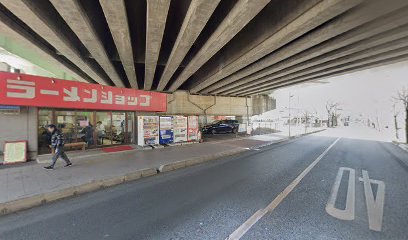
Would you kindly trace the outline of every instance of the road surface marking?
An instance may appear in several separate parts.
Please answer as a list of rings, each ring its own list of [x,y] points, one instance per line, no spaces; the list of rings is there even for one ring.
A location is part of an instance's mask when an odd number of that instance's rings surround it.
[[[382,226],[383,210],[385,194],[385,183],[382,181],[369,179],[368,173],[366,170],[362,170],[362,178],[358,179],[363,182],[367,209],[369,225],[369,229],[376,231],[381,231]],[[377,184],[377,190],[375,199],[372,191],[371,184]]]
[[[326,212],[332,216],[339,219],[344,220],[353,220],[355,217],[355,170],[350,168],[340,167],[333,186],[329,200],[326,206]],[[347,192],[346,202],[346,206],[344,210],[336,208],[335,204],[337,197],[338,192],[344,171],[349,171],[348,187]]]
[[[328,152],[341,138],[337,138],[332,144],[307,167],[301,174],[296,177],[296,179],[289,184],[266,208],[259,210],[254,214],[246,221],[231,234],[225,240],[237,240],[241,238],[246,232],[264,216],[268,213],[272,212],[287,196],[300,182],[311,170]]]
[[[354,220],[355,216],[355,170],[350,168],[340,167],[333,186],[328,202],[326,206],[326,212],[330,215],[336,218],[343,220]],[[369,227],[370,230],[381,231],[382,225],[383,212],[385,193],[385,183],[382,181],[370,179],[367,170],[362,170],[362,177],[359,178],[359,181],[363,182],[368,217]],[[338,209],[334,207],[337,197],[337,195],[344,171],[349,171],[349,175],[347,195],[346,200],[346,206],[344,210]],[[375,198],[372,189],[371,184],[377,184],[377,190]]]

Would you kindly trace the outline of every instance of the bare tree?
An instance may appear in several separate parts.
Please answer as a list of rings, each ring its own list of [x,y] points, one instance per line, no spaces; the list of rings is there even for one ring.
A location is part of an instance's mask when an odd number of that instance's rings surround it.
[[[397,119],[399,114],[399,111],[396,111],[395,104],[394,102],[393,107],[393,116],[394,120],[395,134],[397,141],[399,138],[399,134],[398,132],[400,128],[398,127],[398,123]]]
[[[408,142],[408,87],[403,87],[397,94],[397,95],[394,99],[401,102],[403,105],[405,112],[405,134],[407,144]],[[396,120],[395,112],[394,110],[394,116]]]
[[[328,116],[328,124],[327,122],[328,127],[333,127],[335,124],[335,118],[337,118],[338,117],[336,111],[339,105],[339,103],[331,102],[332,101],[327,101],[326,104],[326,109]]]

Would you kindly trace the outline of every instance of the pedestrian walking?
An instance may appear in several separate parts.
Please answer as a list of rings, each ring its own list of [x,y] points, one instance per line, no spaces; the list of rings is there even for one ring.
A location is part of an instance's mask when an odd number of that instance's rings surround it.
[[[64,151],[64,144],[65,144],[64,140],[64,136],[62,132],[53,124],[50,125],[48,125],[48,131],[52,134],[51,139],[51,147],[53,148],[54,152],[53,156],[52,157],[52,161],[51,165],[44,167],[46,169],[54,169],[55,164],[59,157],[61,157],[66,163],[65,167],[68,167],[73,165]]]

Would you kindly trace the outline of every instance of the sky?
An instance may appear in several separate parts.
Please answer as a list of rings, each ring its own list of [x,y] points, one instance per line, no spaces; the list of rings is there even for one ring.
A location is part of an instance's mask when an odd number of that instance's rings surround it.
[[[323,80],[327,83],[311,83],[280,89],[271,94],[277,101],[277,110],[262,115],[268,119],[268,115],[273,115],[280,109],[287,107],[289,101],[288,99],[289,93],[294,96],[291,99],[291,108],[307,109],[308,111],[317,112],[325,117],[325,106],[327,101],[338,102],[344,115],[358,116],[360,114],[373,117],[378,116],[382,125],[389,125],[393,123],[393,97],[403,86],[408,87],[408,61],[398,63],[370,69],[330,78]],[[401,124],[404,116],[402,105],[398,104],[396,108],[400,110],[399,120]]]

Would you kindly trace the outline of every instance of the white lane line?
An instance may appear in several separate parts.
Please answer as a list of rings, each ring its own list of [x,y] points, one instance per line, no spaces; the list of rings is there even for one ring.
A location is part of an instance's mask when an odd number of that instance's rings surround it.
[[[266,208],[259,210],[246,221],[231,234],[225,240],[239,240],[246,232],[250,230],[250,228],[264,216],[268,213],[272,212],[287,196],[312,169],[328,152],[341,138],[337,138],[329,147],[310,164],[301,174],[296,177],[296,179],[289,184]]]

